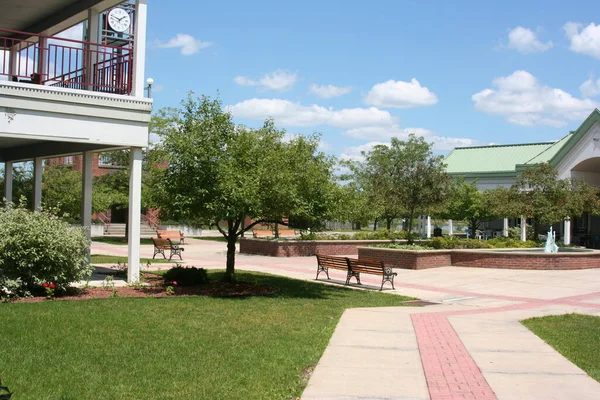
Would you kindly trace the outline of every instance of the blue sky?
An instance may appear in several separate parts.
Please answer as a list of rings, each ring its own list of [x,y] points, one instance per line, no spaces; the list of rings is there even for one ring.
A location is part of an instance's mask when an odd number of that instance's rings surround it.
[[[149,2],[147,76],[153,78],[155,107],[176,106],[188,91],[214,96],[218,93],[240,123],[258,127],[266,117],[273,116],[277,125],[293,133],[322,132],[322,149],[331,154],[353,157],[374,143],[386,143],[392,135],[403,138],[410,132],[424,135],[442,155],[456,146],[556,140],[576,128],[595,107],[600,107],[600,8],[597,1],[452,1],[306,1],[300,2],[266,1],[205,2],[181,0]]]

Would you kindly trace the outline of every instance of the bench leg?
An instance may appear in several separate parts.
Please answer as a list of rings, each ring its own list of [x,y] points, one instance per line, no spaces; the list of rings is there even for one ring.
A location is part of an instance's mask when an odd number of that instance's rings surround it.
[[[164,259],[166,259],[166,256],[164,252],[164,249],[159,249],[155,248],[154,252],[153,259],[155,259],[155,256],[158,254],[162,254]]]
[[[355,277],[358,285],[362,285],[361,281],[360,280],[360,273],[358,272],[349,271],[347,277],[346,284],[347,286],[350,282],[351,277]]]
[[[395,290],[394,283],[394,277],[396,276],[395,272],[394,274],[387,275],[383,275],[382,278],[382,282],[380,290],[381,292],[383,288],[385,282],[390,282],[392,286],[392,289]]]
[[[318,265],[317,270],[317,274],[315,279],[318,279],[318,277],[321,272],[325,272],[327,276],[327,279],[331,279],[330,278],[328,274],[328,268]]]

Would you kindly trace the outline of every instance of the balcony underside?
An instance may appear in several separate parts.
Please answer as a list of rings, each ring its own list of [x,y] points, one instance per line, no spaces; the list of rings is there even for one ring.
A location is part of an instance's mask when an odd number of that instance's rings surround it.
[[[85,151],[147,146],[149,122],[152,104],[151,100],[79,90],[9,82],[0,82],[0,161],[16,161],[40,157],[76,154]]]

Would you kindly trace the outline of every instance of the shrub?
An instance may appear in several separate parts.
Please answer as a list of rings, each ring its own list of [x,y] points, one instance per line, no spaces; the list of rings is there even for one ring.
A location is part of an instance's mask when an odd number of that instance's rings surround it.
[[[491,245],[494,248],[529,248],[540,247],[541,243],[532,240],[528,240],[524,242],[519,239],[502,237],[500,238],[496,238],[488,240],[487,243]]]
[[[0,209],[0,287],[4,282],[21,280],[21,292],[33,289],[45,282],[53,282],[58,289],[64,289],[69,283],[82,280],[90,275],[93,267],[88,263],[89,244],[85,234],[84,228],[70,226],[51,211],[29,211],[22,205],[18,207],[11,205]]]
[[[369,246],[369,247],[384,248],[396,249],[409,250],[432,250],[433,248],[428,246],[418,245],[399,244],[397,243],[390,243],[388,244],[378,244]]]
[[[206,270],[202,268],[190,267],[173,267],[166,272],[163,277],[166,284],[170,284],[173,282],[177,282],[177,286],[192,286],[209,283],[208,276]]]
[[[473,249],[488,248],[492,247],[485,241],[482,241],[474,239],[463,239],[455,237],[437,237],[430,240],[428,244],[432,247],[436,249]]]

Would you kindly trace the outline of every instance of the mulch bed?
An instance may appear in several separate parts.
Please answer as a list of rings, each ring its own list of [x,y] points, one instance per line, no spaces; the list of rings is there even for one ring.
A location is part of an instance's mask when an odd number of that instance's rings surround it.
[[[169,297],[194,296],[229,297],[271,296],[278,293],[279,289],[265,285],[260,285],[247,282],[239,282],[231,283],[219,281],[211,281],[207,284],[190,287],[174,286],[174,294],[169,296],[166,292],[166,287],[163,283],[162,279],[154,275],[147,275],[145,280],[151,286],[133,287],[125,287],[105,288],[99,287],[80,289],[74,289],[71,291],[57,296],[52,300],[76,300],[99,299],[115,297],[124,298]],[[43,296],[34,296],[36,297],[20,298],[12,302],[25,302],[29,303],[33,302],[50,301]]]

